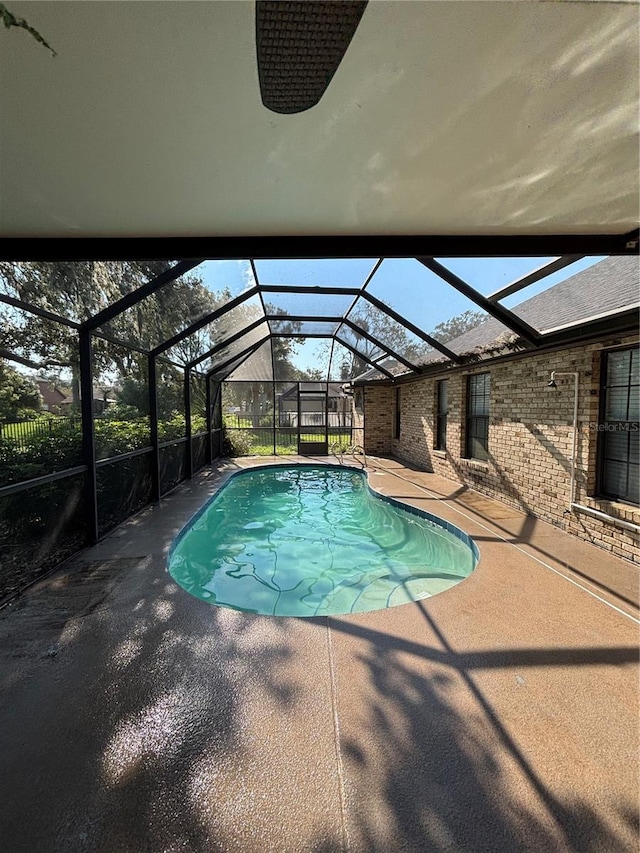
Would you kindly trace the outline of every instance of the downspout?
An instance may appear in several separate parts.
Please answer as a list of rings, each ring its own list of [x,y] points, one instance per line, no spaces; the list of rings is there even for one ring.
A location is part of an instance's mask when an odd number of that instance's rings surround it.
[[[577,503],[575,499],[577,456],[578,421],[579,372],[566,372],[552,371],[550,384],[555,388],[555,376],[574,376],[574,401],[573,424],[573,442],[571,464],[570,507],[564,512],[580,512],[627,530],[640,533],[640,526],[584,505]]]

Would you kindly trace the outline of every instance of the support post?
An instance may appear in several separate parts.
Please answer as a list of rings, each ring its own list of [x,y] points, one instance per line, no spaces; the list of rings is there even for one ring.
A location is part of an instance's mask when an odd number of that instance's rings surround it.
[[[206,396],[206,428],[207,432],[206,459],[206,464],[210,466],[212,462],[212,422],[211,399],[211,380],[208,375],[206,378],[206,386],[205,390]]]
[[[275,380],[271,383],[272,389],[273,419],[273,455],[276,456],[277,454],[277,444],[276,421],[276,385]]]
[[[185,435],[187,439],[186,446],[186,472],[189,479],[193,477],[193,456],[192,439],[191,416],[191,400],[190,377],[190,371],[188,367],[184,368],[184,399],[185,421]]]
[[[88,534],[90,544],[98,543],[99,535],[97,493],[97,480],[95,450],[95,436],[93,418],[92,348],[91,332],[81,329],[79,333],[79,356],[82,436],[82,451],[83,461],[87,468],[85,479],[85,500]]]
[[[158,424],[157,383],[156,360],[154,355],[150,354],[148,357],[148,379],[149,401],[150,442],[152,447],[151,462],[152,496],[152,502],[159,503],[161,496],[160,461]]]

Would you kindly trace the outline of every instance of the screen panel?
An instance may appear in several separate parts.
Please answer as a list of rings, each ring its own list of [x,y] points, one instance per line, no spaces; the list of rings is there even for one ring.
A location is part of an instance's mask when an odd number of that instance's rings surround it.
[[[267,322],[265,321],[235,340],[218,350],[210,356],[199,363],[198,369],[207,372],[216,370],[217,366],[222,366],[235,356],[240,354],[245,350],[258,342],[267,336],[269,331]]]
[[[338,327],[338,322],[306,321],[293,324],[285,319],[282,320],[270,320],[269,325],[272,332],[276,335],[288,334],[292,333],[303,337],[307,335],[321,335],[332,336]]]
[[[84,322],[125,295],[134,291],[174,265],[174,261],[74,261],[44,262],[0,262],[0,291],[77,323]]]
[[[148,349],[153,349],[186,329],[212,312],[222,307],[254,285],[249,262],[206,261],[174,281],[170,282],[100,327],[100,331],[118,340]]]
[[[348,259],[273,260],[256,260],[255,265],[260,285],[276,285],[293,287],[339,287],[360,288],[377,262],[377,259],[346,258]]]
[[[350,307],[354,299],[353,295],[295,292],[285,293],[264,292],[265,311],[267,315],[292,316],[299,316],[311,318],[334,317],[341,317]]]
[[[164,355],[176,363],[185,365],[197,359],[226,339],[234,335],[264,316],[259,296],[255,295],[228,310],[215,320],[182,339],[181,341],[165,351]]]
[[[557,255],[546,257],[506,257],[436,258],[436,260],[484,296],[488,295],[539,269],[557,259]]]
[[[383,263],[366,290],[402,315],[410,318],[413,324],[458,355],[479,353],[485,348],[495,347],[514,340],[516,336],[510,329],[480,308],[473,302],[415,259],[387,259]],[[442,358],[429,351],[428,344],[415,356],[423,363]]]
[[[359,298],[348,318],[357,328],[371,335],[384,346],[414,364],[419,364],[421,360],[430,349],[428,344],[400,323],[380,309],[363,298]],[[341,337],[349,343],[346,333],[344,325],[341,329]],[[367,343],[368,349],[372,347],[372,343]],[[355,335],[359,337],[356,329]]]
[[[612,257],[583,259],[542,281],[534,284],[500,301],[517,316],[542,333],[600,316],[605,316],[634,305],[640,301],[638,289],[638,258]]]
[[[252,382],[273,381],[273,368],[271,347],[272,341],[265,341],[254,353],[240,357],[237,364],[232,365],[223,371],[224,375],[223,377],[229,381],[250,381]]]

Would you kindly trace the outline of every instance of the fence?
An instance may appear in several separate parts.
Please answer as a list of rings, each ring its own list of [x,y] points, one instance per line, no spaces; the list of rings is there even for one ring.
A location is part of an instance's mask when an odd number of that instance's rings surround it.
[[[0,438],[9,439],[19,447],[26,448],[34,438],[60,435],[74,429],[80,429],[81,422],[79,417],[69,416],[58,416],[60,417],[40,418],[35,420],[15,421],[0,421]]]
[[[259,415],[248,412],[239,414],[224,414],[225,425],[231,429],[258,429],[262,428],[273,429],[272,415]],[[350,429],[352,421],[351,412],[330,412],[326,414],[329,429]],[[281,411],[277,417],[277,428],[294,429],[298,427],[298,411]],[[324,416],[322,412],[303,412],[300,419],[302,427],[311,426],[324,426]]]

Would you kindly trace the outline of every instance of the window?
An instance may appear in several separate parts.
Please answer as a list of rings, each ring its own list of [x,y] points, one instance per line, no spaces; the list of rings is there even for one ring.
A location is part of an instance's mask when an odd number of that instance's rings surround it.
[[[640,350],[635,348],[605,353],[602,373],[601,420],[599,427],[599,492],[604,496],[636,503],[639,497],[639,454],[640,432],[639,419],[640,365]]]
[[[467,400],[466,457],[484,461],[488,458],[488,437],[490,393],[490,373],[468,376]]]
[[[446,434],[448,406],[448,380],[441,380],[436,383],[436,434],[435,449],[443,451],[446,449]]]
[[[393,438],[398,439],[400,438],[401,422],[401,389],[396,387],[395,394],[395,412],[394,431]]]

